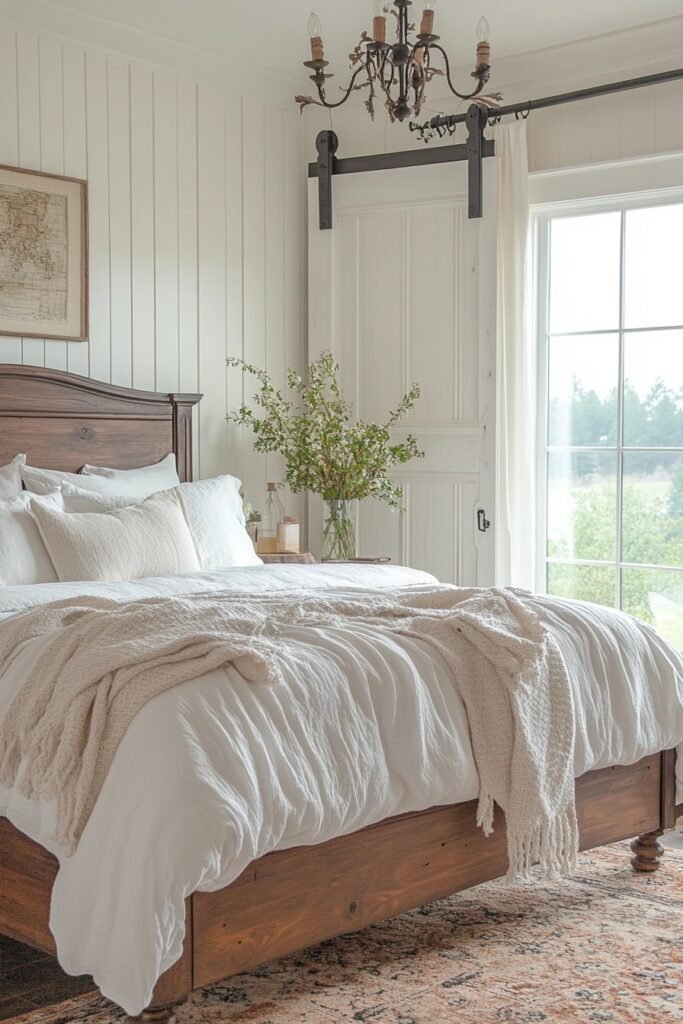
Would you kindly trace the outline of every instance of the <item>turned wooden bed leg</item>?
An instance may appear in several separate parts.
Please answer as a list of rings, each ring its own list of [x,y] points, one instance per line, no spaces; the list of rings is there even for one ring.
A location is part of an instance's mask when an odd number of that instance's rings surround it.
[[[179,1004],[161,1006],[147,1009],[137,1018],[129,1018],[129,1020],[134,1020],[143,1024],[176,1024],[176,1010]]]
[[[661,867],[661,859],[665,850],[658,840],[663,833],[663,829],[639,836],[631,842],[631,849],[634,855],[631,859],[631,864],[635,872],[644,873],[653,873]]]

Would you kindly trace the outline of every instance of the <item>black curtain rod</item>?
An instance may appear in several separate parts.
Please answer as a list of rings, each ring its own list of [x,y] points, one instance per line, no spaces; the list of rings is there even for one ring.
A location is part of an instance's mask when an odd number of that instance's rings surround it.
[[[525,115],[531,111],[629,90],[661,84],[683,78],[683,68],[671,70],[637,78],[597,86],[494,108],[490,109],[490,117],[496,119],[510,114]],[[458,114],[442,115],[433,118],[423,126],[411,124],[411,130],[428,126],[432,128],[452,126],[466,121],[467,112]]]

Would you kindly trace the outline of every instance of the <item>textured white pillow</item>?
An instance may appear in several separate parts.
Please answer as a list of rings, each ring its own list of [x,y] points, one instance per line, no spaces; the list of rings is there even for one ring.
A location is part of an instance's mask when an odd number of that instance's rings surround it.
[[[30,507],[59,578],[63,582],[84,580],[111,581],[160,576],[196,571],[200,568],[194,544],[178,499],[173,491],[152,496],[138,504],[105,513],[67,513],[47,508],[42,500],[32,500]]]
[[[246,528],[240,491],[241,482],[233,476],[225,475],[210,479],[182,484],[176,490],[185,512],[201,565],[203,570],[263,564],[256,553]]]
[[[63,483],[68,483],[78,488],[102,494],[111,494],[135,500],[142,500],[150,495],[176,486],[179,480],[175,466],[175,456],[171,454],[159,463],[153,466],[130,470],[107,470],[106,474],[100,467],[85,467],[81,474],[25,466],[21,466],[21,476],[27,489],[37,494],[45,494],[60,488]],[[86,468],[92,472],[86,474]]]
[[[116,494],[94,492],[75,486],[69,482],[63,482],[60,488],[63,500],[64,510],[69,513],[103,513],[138,504],[138,499],[131,498]]]
[[[154,493],[175,487],[180,483],[177,471],[175,454],[170,453],[159,462],[155,464],[131,470],[124,470],[94,466],[87,464],[82,468],[81,473],[83,477],[96,477],[105,478],[112,483],[111,493],[134,496],[141,499]]]
[[[17,454],[9,464],[0,467],[0,500],[5,500],[15,497],[21,493],[22,489],[22,481],[20,473],[20,468],[26,461],[26,454]]]
[[[216,478],[178,485],[173,491],[179,496],[196,549],[201,568],[205,570],[238,566],[262,564],[262,560],[257,555],[245,526],[242,499],[240,494],[241,482],[235,477],[225,475]],[[126,496],[94,494],[65,483],[61,489],[66,513],[103,512],[131,505],[131,501]]]
[[[35,496],[23,491],[19,496],[7,501],[0,501],[0,586],[7,586],[53,582],[57,581],[57,574],[29,509],[30,502]],[[41,499],[47,507],[57,511],[62,508],[61,494],[56,492]]]

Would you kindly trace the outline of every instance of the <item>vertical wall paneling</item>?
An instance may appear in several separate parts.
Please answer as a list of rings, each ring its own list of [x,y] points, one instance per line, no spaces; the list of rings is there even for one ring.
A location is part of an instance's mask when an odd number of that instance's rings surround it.
[[[656,90],[651,87],[632,91],[628,103],[622,104],[621,148],[620,157],[636,157],[655,151],[655,110]]]
[[[22,167],[41,170],[41,135],[39,53],[38,38],[32,34],[24,31],[17,31],[17,75],[19,162]],[[24,338],[22,344],[22,358],[24,362],[36,365],[44,365],[45,357],[45,344],[42,339]]]
[[[268,108],[265,113],[265,172],[264,195],[265,225],[264,239],[265,251],[265,347],[268,370],[277,387],[284,388],[286,372],[284,244],[284,220],[283,216],[285,183],[282,171],[284,163],[284,112],[274,108]],[[282,458],[272,455],[266,458],[267,477],[280,482],[284,474]]]
[[[241,98],[225,97],[225,189],[226,235],[226,344],[225,355],[242,358],[244,354],[244,314],[243,310],[244,290],[243,247],[244,232],[243,217],[243,170],[242,149],[243,115]],[[249,438],[245,430],[233,424],[226,424],[227,438],[227,471],[244,479],[245,466],[249,461]],[[235,411],[243,402],[248,384],[239,370],[232,368],[226,371],[226,412]],[[258,504],[259,495],[249,493],[251,503]]]
[[[132,312],[131,215],[130,114],[130,95],[129,64],[109,58],[107,70],[109,205],[110,248],[110,378],[112,383],[128,387],[132,385]]]
[[[178,371],[179,386],[185,391],[198,391],[198,317],[197,294],[197,83],[179,78],[177,90],[177,139],[178,273],[178,342],[179,346]],[[195,448],[194,457],[198,461],[198,436],[193,438]]]
[[[198,101],[198,201],[199,333],[199,386],[205,397],[199,408],[200,446],[200,472],[202,476],[212,476],[227,471],[227,426],[224,419],[226,406],[226,305],[225,301],[226,255],[225,138],[224,96],[217,91],[200,86]],[[219,418],[213,410],[222,409],[223,415]]]
[[[559,161],[561,166],[568,166],[588,163],[591,159],[591,132],[586,130],[592,120],[592,100],[568,104],[554,109],[555,116],[559,118]]]
[[[179,309],[178,246],[178,141],[177,86],[175,77],[163,71],[154,71],[154,132],[155,282],[157,343],[163,346],[164,357],[156,362],[156,390],[172,392],[179,389],[179,332],[178,313]]]
[[[94,379],[109,381],[111,370],[111,331],[109,165],[107,59],[103,54],[87,51],[86,56],[86,101],[87,157],[89,192],[89,224],[90,372]]]
[[[130,74],[130,102],[131,210],[132,381],[134,387],[149,390],[155,389],[155,284],[154,111],[152,70],[132,64]]]
[[[301,174],[298,157],[301,147],[300,116],[295,112],[285,114],[283,119],[284,151],[283,165],[284,175],[284,211],[282,241],[282,258],[284,266],[284,332],[285,366],[301,372],[306,362],[305,331],[307,296],[305,265],[306,183],[305,174]],[[300,517],[305,516],[305,503],[301,495],[287,495],[288,511]]]
[[[621,120],[622,94],[615,94],[596,98],[591,103],[589,128],[590,144],[590,161],[597,162],[613,159],[615,153],[619,153],[621,137]],[[571,160],[574,165],[577,161]]]
[[[64,174],[86,180],[88,175],[87,162],[85,80],[85,55],[82,48],[65,42],[62,46],[62,85],[63,107],[62,124],[64,152]],[[87,376],[90,371],[89,355],[90,350],[88,342],[67,342],[67,369],[71,372]]]
[[[90,342],[78,342],[0,337],[0,362],[44,363],[102,380],[149,390],[204,392],[194,437],[196,473],[206,476],[230,471],[244,477],[249,500],[262,506],[267,476],[281,477],[281,465],[254,455],[250,432],[226,425],[226,413],[254,393],[253,382],[225,369],[226,354],[238,354],[269,370],[282,385],[286,365],[301,367],[305,360],[305,174],[299,113],[226,94],[185,76],[39,33],[0,26],[0,162],[87,179],[89,188],[89,260]],[[298,498],[287,507],[297,512]]]
[[[681,115],[681,109],[683,102],[683,82],[676,81],[658,86],[655,91],[655,136],[654,143],[656,151],[661,152],[678,150],[683,152],[683,119]]]
[[[40,134],[41,170],[57,174],[64,174],[63,101],[62,45],[59,41],[49,38],[39,38]],[[45,339],[44,348],[45,365],[57,369],[67,369],[67,342]]]
[[[266,120],[263,103],[245,98],[243,105],[242,139],[243,191],[243,274],[244,357],[247,362],[268,368],[266,325],[269,313],[266,289],[266,213],[265,204]],[[249,499],[262,508],[266,471],[264,457],[251,453],[245,462],[243,474],[244,487]],[[244,381],[249,399],[255,390],[254,379]]]
[[[0,26],[0,95],[3,99],[0,103],[0,162],[15,167],[19,162],[18,135],[17,68],[16,66],[17,46],[16,32]],[[13,363],[22,363],[22,348],[21,339],[7,336],[0,336],[0,362]]]

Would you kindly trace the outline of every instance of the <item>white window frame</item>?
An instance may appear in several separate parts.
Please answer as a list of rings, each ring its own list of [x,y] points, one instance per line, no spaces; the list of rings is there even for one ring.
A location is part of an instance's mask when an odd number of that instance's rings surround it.
[[[639,160],[556,170],[530,175],[530,225],[532,245],[531,279],[533,292],[532,325],[537,363],[536,518],[536,589],[541,593],[547,592],[547,479],[548,375],[547,352],[549,276],[549,237],[551,220],[600,212],[622,212],[634,209],[683,202],[683,154],[672,154]],[[618,331],[620,359],[619,372],[617,459],[622,462],[622,468],[617,475],[617,548],[614,561],[616,567],[615,600],[618,608],[621,596],[621,569],[628,564],[621,561],[623,454],[622,436],[624,283],[622,279],[620,289],[620,310]],[[611,564],[578,560],[576,564]],[[563,563],[573,564],[571,559],[562,559]]]

